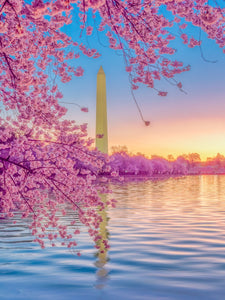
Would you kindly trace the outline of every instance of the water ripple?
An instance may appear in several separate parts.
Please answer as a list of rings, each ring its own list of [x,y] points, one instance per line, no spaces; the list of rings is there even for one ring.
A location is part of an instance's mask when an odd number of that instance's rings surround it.
[[[114,184],[110,187],[114,192],[113,196],[118,201],[116,209],[110,209],[106,212],[109,219],[103,225],[101,230],[109,231],[110,250],[105,255],[98,255],[84,230],[79,239],[82,256],[78,258],[73,252],[62,247],[41,250],[37,244],[33,243],[28,226],[27,221],[15,216],[18,221],[16,225],[9,220],[0,219],[0,282],[1,300],[21,300],[76,299],[111,300],[188,299],[193,300],[206,299],[224,299],[225,289],[225,176],[192,176],[183,178],[120,184]]]

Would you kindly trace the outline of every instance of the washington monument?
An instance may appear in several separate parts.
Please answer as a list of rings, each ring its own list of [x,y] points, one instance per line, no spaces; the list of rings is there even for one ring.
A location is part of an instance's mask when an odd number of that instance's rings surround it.
[[[97,77],[97,83],[96,104],[96,148],[100,151],[104,153],[108,154],[108,141],[107,120],[107,113],[106,92],[106,80],[104,71],[102,67],[103,66],[101,66],[98,72]]]

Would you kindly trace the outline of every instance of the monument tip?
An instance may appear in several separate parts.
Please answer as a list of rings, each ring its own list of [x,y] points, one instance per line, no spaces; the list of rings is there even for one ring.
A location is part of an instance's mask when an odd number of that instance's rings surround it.
[[[98,72],[98,74],[102,74],[100,73],[105,74],[103,69],[101,65]]]

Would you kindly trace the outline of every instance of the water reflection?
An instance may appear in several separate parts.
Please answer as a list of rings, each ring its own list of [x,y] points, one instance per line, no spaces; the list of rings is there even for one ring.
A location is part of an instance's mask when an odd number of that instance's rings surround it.
[[[30,244],[33,240],[31,236],[30,231],[28,228],[28,219],[22,219],[20,214],[19,213],[15,213],[13,219],[3,218],[0,219],[0,249],[8,250],[13,248],[14,249],[23,249],[25,245],[31,249],[32,249],[31,245]],[[13,223],[13,221],[16,221],[16,224]]]
[[[130,182],[119,184],[111,184],[112,196],[118,201],[115,209],[108,208],[100,212],[102,219],[99,231],[102,236],[97,253],[86,229],[81,224],[77,223],[81,231],[78,242],[83,254],[79,257],[64,247],[47,248],[42,251],[39,246],[31,242],[31,237],[26,220],[21,220],[16,216],[19,222],[15,225],[9,220],[0,220],[0,282],[1,300],[38,300],[61,299],[70,300],[76,298],[80,300],[118,299],[129,300],[149,299],[190,300],[224,300],[225,287],[225,175],[218,176],[192,176],[180,178],[172,178],[160,181]],[[72,211],[62,221],[68,224],[75,217]],[[110,240],[110,250],[105,249],[103,239]],[[103,201],[107,200],[107,196],[102,196]]]
[[[109,240],[109,233],[107,229],[108,219],[106,209],[105,209],[97,211],[102,218],[102,222],[100,223],[99,232],[101,239],[95,244],[99,247],[96,255],[97,259],[95,263],[95,265],[98,269],[96,273],[97,279],[97,281],[95,287],[98,289],[102,289],[106,285],[108,277],[108,270],[106,266],[106,264],[108,260],[108,252],[104,242]],[[104,203],[107,201],[107,195],[100,195],[101,199]]]

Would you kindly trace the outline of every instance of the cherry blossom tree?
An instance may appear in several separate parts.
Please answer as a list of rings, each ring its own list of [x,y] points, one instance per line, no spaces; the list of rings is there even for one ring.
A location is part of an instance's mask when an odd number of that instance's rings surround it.
[[[54,245],[56,240],[69,247],[76,247],[76,236],[80,231],[76,227],[76,219],[86,225],[95,242],[100,239],[98,228],[102,218],[97,212],[110,203],[101,201],[99,194],[108,191],[100,182],[98,174],[105,171],[110,172],[110,168],[105,166],[107,158],[96,150],[91,148],[92,140],[87,137],[86,125],[78,125],[73,121],[65,120],[66,109],[58,103],[63,97],[57,83],[59,79],[64,83],[69,82],[73,76],[82,76],[84,71],[78,64],[80,54],[97,59],[100,55],[96,49],[91,49],[79,40],[74,40],[64,32],[63,28],[78,19],[80,35],[91,35],[95,29],[108,38],[110,48],[122,52],[133,91],[137,89],[140,83],[155,89],[155,81],[165,78],[182,90],[182,84],[174,77],[191,68],[172,58],[175,51],[169,42],[179,37],[189,47],[201,46],[201,39],[196,39],[188,34],[186,27],[193,25],[203,31],[221,47],[225,48],[224,25],[224,8],[215,1],[195,0],[156,0],[152,1],[138,0],[127,1],[113,0],[0,0],[0,97],[2,112],[0,123],[0,209],[1,217],[13,217],[14,211],[19,211],[23,217],[31,218],[31,231],[43,248],[46,238]],[[68,210],[73,211],[74,218],[67,224],[61,222],[60,215],[66,214]],[[167,92],[156,90],[160,96],[166,96]],[[3,111],[8,111],[7,117],[3,117]],[[80,107],[84,113],[88,110],[84,107]]]
[[[87,137],[86,125],[76,125],[75,122],[62,119],[66,112],[65,108],[59,105],[58,101],[62,96],[50,75],[60,76],[62,83],[71,80],[71,75],[81,76],[83,72],[81,67],[74,68],[65,62],[69,59],[77,57],[75,51],[69,51],[69,47],[76,49],[77,43],[60,31],[62,25],[69,22],[69,10],[66,3],[55,2],[45,4],[41,1],[34,1],[30,3],[22,1],[1,1],[1,30],[0,37],[1,57],[0,61],[1,71],[0,95],[3,106],[2,110],[10,110],[11,114],[0,120],[1,135],[0,140],[0,209],[2,217],[13,217],[15,211],[20,211],[23,218],[32,218],[31,225],[32,234],[36,236],[35,240],[43,247],[47,237],[53,246],[56,239],[63,245],[70,247],[77,246],[74,238],[79,231],[76,229],[71,232],[67,230],[67,225],[75,225],[76,216],[82,223],[88,227],[89,233],[95,241],[99,239],[98,228],[101,218],[96,210],[103,209],[106,204],[101,201],[99,194],[107,191],[106,187],[101,187],[96,181],[96,176],[104,164],[105,156],[94,150],[89,150],[93,140]],[[74,211],[74,217],[69,224],[62,223],[59,216],[66,214],[67,210]],[[60,16],[64,10],[66,16]],[[80,109],[86,112],[86,107]]]

